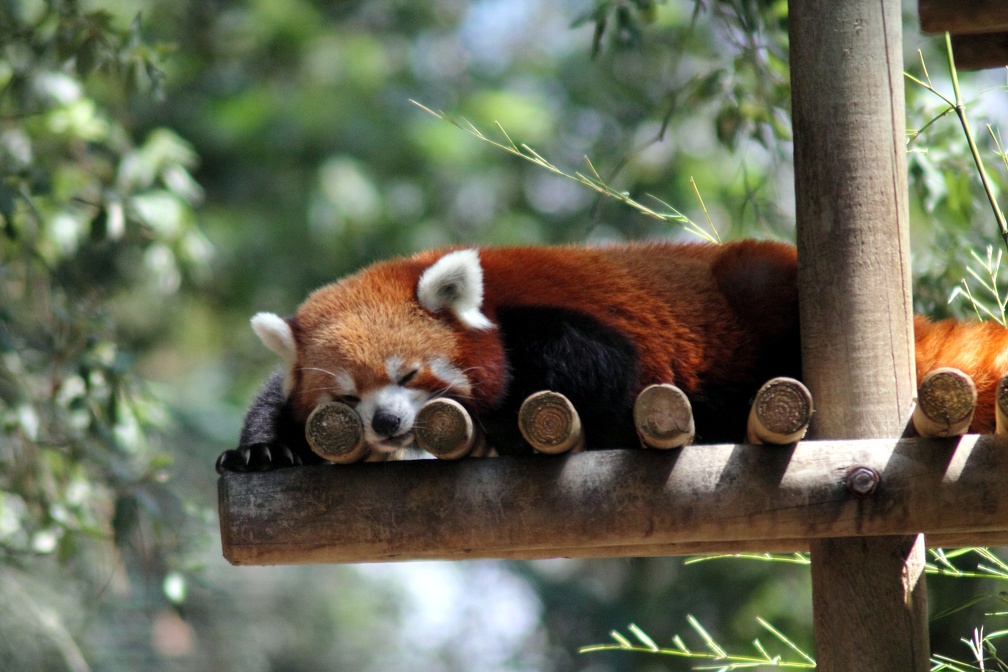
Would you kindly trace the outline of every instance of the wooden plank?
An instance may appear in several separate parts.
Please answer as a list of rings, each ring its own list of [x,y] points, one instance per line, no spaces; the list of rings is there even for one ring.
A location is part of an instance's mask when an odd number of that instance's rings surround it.
[[[910,416],[915,385],[914,374],[907,193],[901,3],[897,0],[790,0],[789,5],[790,45],[803,377],[817,404],[809,436],[834,439],[899,436]],[[896,536],[867,539],[817,538],[810,543],[817,668],[822,672],[928,671],[927,592],[923,576],[924,540],[913,532],[937,530],[916,524],[893,532]],[[874,506],[880,493],[868,500]]]
[[[220,480],[220,524],[225,557],[234,564],[370,562],[400,559],[497,557],[502,558],[687,554],[740,550],[801,550],[809,547],[803,538],[861,535],[887,535],[922,531],[962,539],[961,535],[986,534],[998,539],[1008,539],[1008,436],[968,435],[959,439],[922,439],[803,442],[791,447],[736,445],[689,446],[677,451],[624,450],[592,451],[570,455],[472,459],[450,462],[430,460],[307,467],[254,474],[226,473]],[[856,465],[877,471],[881,482],[873,495],[862,500],[851,495],[844,477]]]
[[[957,69],[964,70],[975,70],[1000,67],[1008,65],[1008,32],[952,36],[952,47]]]
[[[985,33],[1008,31],[1008,4],[1002,0],[970,0],[966,1],[948,0],[919,0],[918,5],[921,28],[924,33],[940,33],[949,32],[954,34]]]

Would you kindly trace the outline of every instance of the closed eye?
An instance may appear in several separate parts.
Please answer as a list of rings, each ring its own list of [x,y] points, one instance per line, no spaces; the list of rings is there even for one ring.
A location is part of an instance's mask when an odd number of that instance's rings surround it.
[[[350,406],[355,406],[360,403],[361,400],[360,397],[353,395],[339,395],[335,400]]]
[[[413,369],[398,379],[396,383],[400,386],[403,386],[407,384],[416,377],[419,371],[418,369]]]

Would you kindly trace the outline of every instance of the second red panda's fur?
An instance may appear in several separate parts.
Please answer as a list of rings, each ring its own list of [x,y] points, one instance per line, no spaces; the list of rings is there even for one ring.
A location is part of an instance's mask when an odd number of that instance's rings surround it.
[[[971,377],[976,385],[978,395],[977,407],[969,430],[974,433],[992,433],[995,429],[995,401],[996,389],[1000,379],[1008,373],[1008,329],[995,322],[961,322],[949,319],[933,322],[922,316],[916,316],[914,322],[917,381],[921,380],[926,373],[936,368],[946,366],[958,368]]]

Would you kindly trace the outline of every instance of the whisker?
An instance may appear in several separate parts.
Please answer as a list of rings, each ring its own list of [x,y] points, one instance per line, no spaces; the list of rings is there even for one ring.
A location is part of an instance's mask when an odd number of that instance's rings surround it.
[[[344,390],[344,388],[340,386],[325,386],[321,387],[311,388],[304,391],[306,392],[329,391],[334,391],[342,393]]]
[[[316,367],[298,367],[298,371],[315,371],[323,373],[328,375],[334,378],[338,378],[338,375],[335,373],[325,369]]]

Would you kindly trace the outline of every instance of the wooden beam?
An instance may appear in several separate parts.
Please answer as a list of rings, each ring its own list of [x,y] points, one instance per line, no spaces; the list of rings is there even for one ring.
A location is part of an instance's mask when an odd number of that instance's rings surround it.
[[[958,439],[896,439],[803,442],[790,447],[739,445],[688,446],[676,451],[634,450],[590,451],[571,455],[469,459],[453,462],[428,460],[307,467],[252,474],[226,473],[219,481],[221,531],[225,557],[234,564],[369,562],[405,559],[588,557],[682,554],[752,550],[783,551],[808,549],[807,538],[903,534],[921,531],[960,541],[968,535],[1008,541],[1008,437],[967,435]],[[878,473],[879,483],[873,494],[858,499],[846,476],[857,465]]]
[[[957,69],[966,70],[975,70],[1000,67],[1008,64],[1008,32],[965,35],[951,35],[952,47]]]
[[[954,34],[985,33],[1008,31],[1008,4],[1002,0],[919,0],[918,5],[921,28],[924,33],[940,33],[949,32]]]
[[[900,0],[790,0],[789,17],[800,314],[803,378],[817,404],[809,436],[834,439],[899,436],[909,419],[915,394],[905,146],[905,111]],[[928,671],[927,592],[923,576],[924,540],[914,532],[937,530],[914,524],[889,536],[870,539],[817,538],[810,543],[817,668],[822,672]],[[865,501],[876,503],[881,491]]]

